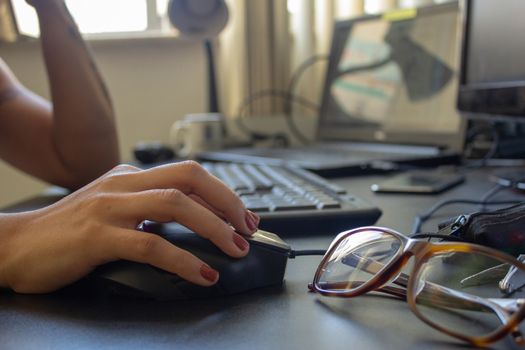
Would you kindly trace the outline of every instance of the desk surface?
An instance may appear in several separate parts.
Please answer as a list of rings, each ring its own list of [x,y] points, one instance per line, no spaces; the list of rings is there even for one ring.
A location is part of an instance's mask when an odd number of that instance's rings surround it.
[[[200,300],[163,302],[93,297],[71,294],[58,294],[27,296],[3,292],[0,296],[0,348],[4,349],[90,349],[94,348],[131,349],[323,349],[438,349],[465,348],[464,344],[434,330],[424,324],[412,314],[405,302],[374,296],[364,296],[351,299],[335,299],[308,293],[306,285],[312,278],[321,257],[299,257],[288,262],[284,287],[259,290],[234,296]],[[362,177],[334,180],[355,194],[379,206],[384,212],[377,224],[409,233],[414,215],[431,206],[438,200],[446,198],[479,198],[494,185],[488,179],[489,170],[469,172],[465,183],[439,196],[373,194],[369,189],[370,184],[382,177]],[[326,248],[332,237],[297,237],[283,237],[296,249]],[[476,210],[472,207],[451,206],[442,211],[438,219]],[[508,337],[494,345],[493,349],[519,348]],[[505,190],[496,195],[495,199],[519,198],[520,194]],[[23,209],[44,202],[41,197],[18,206]],[[433,229],[436,222],[430,222],[426,228]]]

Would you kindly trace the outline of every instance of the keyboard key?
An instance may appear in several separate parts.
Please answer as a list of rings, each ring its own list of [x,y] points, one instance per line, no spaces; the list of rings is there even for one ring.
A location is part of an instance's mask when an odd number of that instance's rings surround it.
[[[254,212],[269,212],[270,210],[270,206],[267,204],[263,202],[246,202],[244,203],[246,207],[246,208]]]
[[[319,201],[317,205],[317,208],[322,209],[336,209],[341,207],[341,204],[338,202],[334,200],[330,200],[326,201]]]

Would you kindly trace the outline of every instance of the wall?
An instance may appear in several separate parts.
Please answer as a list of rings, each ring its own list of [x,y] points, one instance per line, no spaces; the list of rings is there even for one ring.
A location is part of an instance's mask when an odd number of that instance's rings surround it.
[[[112,96],[117,116],[121,151],[123,161],[131,160],[131,152],[133,145],[142,140],[155,140],[168,141],[168,130],[172,123],[187,113],[204,111],[206,106],[205,63],[200,43],[181,39],[149,39],[95,41],[91,43],[95,58],[106,81]],[[12,69],[23,84],[37,93],[47,98],[49,97],[47,81],[38,42],[24,42],[0,46],[0,55]],[[42,190],[49,186],[16,170],[0,161],[0,206],[25,198]]]

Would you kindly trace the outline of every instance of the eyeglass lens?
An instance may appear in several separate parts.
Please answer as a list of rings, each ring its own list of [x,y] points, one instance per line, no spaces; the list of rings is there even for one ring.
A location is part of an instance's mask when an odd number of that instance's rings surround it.
[[[342,240],[330,256],[329,259],[322,268],[322,272],[319,279],[317,287],[323,290],[346,292],[354,291],[375,276],[381,269],[385,265],[389,263],[400,253],[402,242],[395,236],[384,232],[372,230],[366,230],[351,235]]]

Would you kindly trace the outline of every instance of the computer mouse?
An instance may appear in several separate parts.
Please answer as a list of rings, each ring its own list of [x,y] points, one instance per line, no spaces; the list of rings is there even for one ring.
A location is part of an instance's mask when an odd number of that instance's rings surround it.
[[[182,226],[174,223],[162,224],[151,222],[146,222],[142,224],[141,230],[158,234],[179,247],[192,253],[204,261],[220,273],[219,281],[211,287],[204,287],[193,284],[176,275],[146,264],[122,260],[113,262],[100,266],[88,276],[91,281],[95,281],[97,290],[116,295],[167,300],[210,297],[234,294],[264,287],[282,285],[286,266],[290,250],[290,246],[276,235],[272,233],[260,230],[247,239],[250,244],[250,250],[247,256],[239,259],[230,257],[223,252],[210,241],[201,237]]]

